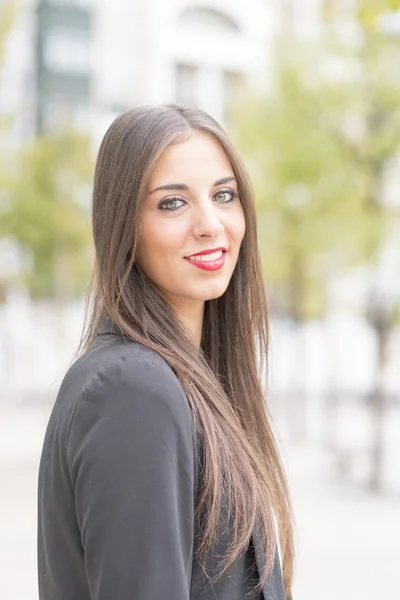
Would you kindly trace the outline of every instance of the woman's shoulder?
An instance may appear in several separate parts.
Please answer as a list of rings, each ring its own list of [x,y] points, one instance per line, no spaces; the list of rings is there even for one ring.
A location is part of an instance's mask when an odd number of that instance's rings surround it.
[[[98,422],[109,422],[112,427],[118,426],[118,422],[130,421],[133,428],[142,425],[157,427],[162,421],[167,429],[179,430],[181,434],[192,437],[193,431],[190,408],[183,388],[174,372],[166,361],[157,353],[143,345],[131,341],[121,336],[109,336],[97,341],[91,349],[75,361],[68,370],[62,382],[49,423],[64,438],[67,445],[70,437],[76,435],[83,436],[94,428]]]
[[[67,388],[69,390],[75,389],[81,393],[93,386],[96,380],[104,379],[104,383],[118,385],[123,381],[129,380],[134,385],[142,380],[144,373],[158,380],[169,380],[180,386],[179,380],[165,359],[155,351],[143,345],[132,341],[120,335],[98,337],[92,347],[75,361],[66,372],[60,388],[60,392]]]

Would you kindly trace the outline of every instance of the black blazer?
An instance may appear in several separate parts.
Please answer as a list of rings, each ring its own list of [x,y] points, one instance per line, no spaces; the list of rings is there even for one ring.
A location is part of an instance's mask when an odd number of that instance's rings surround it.
[[[69,369],[63,381],[46,430],[39,471],[38,506],[38,567],[40,600],[243,600],[258,575],[257,565],[263,561],[263,551],[255,529],[248,551],[212,586],[208,578],[225,546],[223,535],[210,557],[205,574],[192,556],[196,530],[194,515],[197,496],[198,454],[190,408],[178,379],[167,363],[156,353],[123,337],[113,328],[102,329],[93,348]],[[285,600],[280,563],[277,557],[272,576],[263,589],[264,600]],[[263,596],[251,595],[248,600],[258,600]]]

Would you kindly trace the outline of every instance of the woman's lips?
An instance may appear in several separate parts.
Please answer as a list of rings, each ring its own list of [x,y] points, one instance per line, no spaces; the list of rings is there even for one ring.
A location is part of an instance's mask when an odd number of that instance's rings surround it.
[[[221,257],[215,260],[208,261],[206,260],[201,260],[189,257],[185,257],[185,260],[194,266],[199,268],[203,270],[211,271],[215,271],[220,269],[224,266],[226,253],[227,252],[223,251]]]

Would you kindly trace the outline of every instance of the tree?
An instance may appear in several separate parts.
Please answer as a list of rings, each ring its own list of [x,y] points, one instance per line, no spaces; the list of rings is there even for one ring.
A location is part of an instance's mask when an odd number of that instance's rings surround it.
[[[341,264],[358,261],[376,231],[377,223],[369,212],[364,210],[363,183],[345,160],[336,139],[323,125],[329,94],[323,82],[317,82],[307,70],[308,64],[293,58],[286,50],[280,63],[274,93],[270,98],[255,98],[246,103],[246,113],[236,114],[235,132],[238,143],[248,160],[255,189],[260,235],[260,245],[272,311],[293,321],[297,352],[294,397],[289,408],[289,421],[293,439],[298,442],[305,441],[307,417],[305,387],[306,358],[303,323],[308,319],[321,317],[325,309],[325,293],[327,284],[333,274],[339,272]],[[340,111],[339,98],[330,108]]]
[[[18,245],[25,257],[25,265],[21,279],[34,297],[48,296],[66,298],[82,292],[86,286],[90,265],[88,198],[92,173],[92,164],[89,140],[86,136],[70,129],[56,132],[34,139],[25,147],[10,155],[7,143],[7,124],[12,121],[13,115],[4,115],[0,116],[1,151],[0,172],[0,237],[10,239]],[[4,0],[0,4],[0,67],[4,57],[7,37],[11,30],[17,7],[17,0]]]
[[[280,69],[274,95],[267,99],[263,98],[247,99],[245,113],[236,114],[234,134],[243,153],[247,157],[254,184],[260,227],[260,244],[267,280],[274,297],[273,302],[275,311],[300,323],[306,319],[322,316],[325,306],[324,299],[325,283],[333,268],[339,269],[341,263],[358,260],[375,236],[377,222],[365,208],[365,183],[345,158],[338,142],[331,130],[333,115],[341,114],[344,108],[345,96],[334,99],[326,85],[307,85],[307,73],[300,65],[286,59]],[[356,243],[355,236],[361,237],[365,244]]]
[[[388,208],[384,203],[384,188],[387,170],[397,157],[397,166],[400,146],[400,88],[397,75],[400,53],[400,31],[394,32],[390,26],[391,20],[400,9],[400,0],[357,0],[354,7],[359,26],[360,38],[358,53],[362,85],[362,92],[357,98],[363,100],[363,110],[357,110],[362,116],[363,133],[358,143],[351,143],[342,136],[340,140],[345,153],[360,170],[365,172],[369,186],[369,204],[380,218],[386,218],[385,233],[399,235],[399,206]],[[382,375],[385,367],[388,343],[393,325],[398,320],[399,308],[399,299],[387,298],[380,287],[379,274],[379,254],[386,241],[384,237],[378,242],[374,256],[374,286],[370,289],[367,308],[365,315],[377,338],[377,362],[374,387],[371,391],[370,404],[373,416],[374,428],[371,449],[371,462],[370,487],[375,491],[380,491],[382,487],[382,476],[384,457],[384,424],[386,409],[386,400],[382,382]],[[331,0],[331,5],[335,7],[335,1]]]
[[[234,113],[234,134],[249,164],[255,188],[260,227],[260,242],[268,285],[272,293],[272,309],[298,322],[324,314],[326,283],[342,269],[373,260],[387,232],[387,223],[393,216],[382,203],[386,169],[395,158],[400,144],[400,87],[390,67],[398,42],[373,30],[367,43],[343,45],[332,34],[328,42],[310,43],[284,39],[278,40],[277,74],[273,93],[266,97],[248,97]],[[361,24],[366,17],[370,28],[371,12],[358,11]],[[305,356],[299,353],[299,364]]]
[[[67,298],[81,293],[86,287],[90,265],[90,239],[89,216],[87,208],[92,172],[92,162],[90,156],[89,141],[86,136],[72,131],[63,131],[35,139],[27,147],[22,149],[16,161],[17,167],[7,178],[8,209],[2,215],[0,223],[0,235],[10,235],[19,245],[25,253],[27,260],[22,279],[34,297],[46,297]]]

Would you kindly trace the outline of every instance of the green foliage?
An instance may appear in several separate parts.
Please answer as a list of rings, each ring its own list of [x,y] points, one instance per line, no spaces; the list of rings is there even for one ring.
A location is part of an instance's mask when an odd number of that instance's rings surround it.
[[[400,0],[360,0],[357,4],[357,15],[360,25],[366,29],[373,30],[377,28],[378,18],[383,12],[394,12],[400,9]]]
[[[6,48],[6,44],[14,22],[17,5],[16,0],[2,0],[0,3],[0,89],[1,85],[2,67]],[[0,113],[0,136],[5,129],[10,123],[10,114]]]
[[[327,283],[339,269],[372,259],[385,233],[385,223],[390,216],[381,206],[385,170],[400,146],[400,88],[396,80],[395,50],[380,38],[372,37],[357,48],[336,48],[334,54],[326,48],[281,47],[274,93],[267,97],[247,97],[236,110],[234,136],[248,163],[254,184],[259,221],[260,244],[267,280],[281,311],[298,320],[320,316],[324,310],[324,294]],[[344,76],[351,68],[354,73],[351,77],[328,78],[324,70],[333,58],[340,61]]]
[[[0,235],[7,235],[16,241],[25,252],[28,259],[22,278],[34,296],[48,296],[69,297],[81,292],[86,286],[90,265],[89,241],[90,237],[89,217],[88,210],[80,200],[84,195],[86,204],[92,172],[88,138],[73,132],[61,132],[50,136],[36,139],[22,151],[16,162],[17,166],[3,181],[3,193],[6,199],[5,206],[0,214]]]
[[[326,21],[330,22],[346,8],[348,14],[352,12],[352,8],[355,17],[362,28],[369,31],[377,30],[379,23],[379,17],[384,13],[395,12],[400,9],[400,0],[347,0],[323,0],[322,7],[322,14]]]
[[[4,54],[5,43],[13,22],[15,11],[15,0],[3,0],[0,5],[0,65],[3,58]]]
[[[0,130],[1,137],[0,152],[0,235],[16,242],[25,259],[20,279],[25,283],[33,296],[49,296],[65,298],[81,293],[87,285],[91,261],[89,213],[87,207],[92,175],[92,163],[89,142],[86,136],[71,131],[61,131],[34,140],[12,156],[7,146],[7,128],[12,121],[12,115],[1,115]],[[6,40],[11,29],[18,5],[18,0],[4,0],[0,4],[0,67],[4,56]],[[10,281],[0,281],[0,295],[5,286]]]
[[[392,326],[397,325],[397,326],[400,325],[400,304],[396,304],[393,310],[392,315]]]

